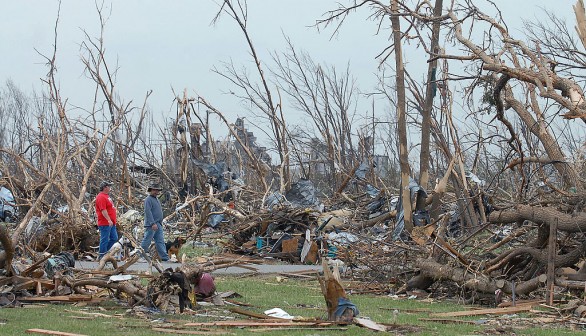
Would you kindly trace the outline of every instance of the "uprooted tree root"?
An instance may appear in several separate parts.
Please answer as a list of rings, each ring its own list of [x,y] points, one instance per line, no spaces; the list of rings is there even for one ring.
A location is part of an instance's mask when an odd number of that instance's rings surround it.
[[[197,285],[200,277],[204,269],[196,265],[186,264],[174,270],[170,268],[150,280],[146,287],[141,284],[139,280],[128,280],[120,282],[114,282],[110,281],[109,276],[100,278],[95,277],[83,279],[78,279],[69,275],[62,277],[62,282],[71,288],[75,293],[82,294],[91,294],[85,287],[92,286],[113,290],[118,298],[126,298],[131,306],[141,304],[150,307],[156,308],[162,311],[167,311],[170,304],[172,295],[179,295],[180,303],[180,311],[182,312],[186,306],[188,298],[187,294],[190,287]]]

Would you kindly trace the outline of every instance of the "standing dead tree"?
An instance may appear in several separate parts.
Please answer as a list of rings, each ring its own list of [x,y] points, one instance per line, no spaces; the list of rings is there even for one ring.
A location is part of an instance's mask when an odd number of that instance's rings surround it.
[[[233,64],[226,65],[225,73],[216,69],[215,72],[231,81],[231,82],[244,91],[243,95],[239,97],[260,111],[263,116],[268,120],[272,134],[271,138],[274,140],[280,160],[280,167],[279,171],[280,179],[280,188],[283,192],[290,182],[290,166],[289,162],[290,158],[287,141],[288,137],[282,103],[277,104],[274,102],[273,93],[269,86],[261,61],[253,44],[252,39],[247,28],[247,4],[245,0],[224,0],[220,10],[212,22],[217,22],[222,14],[228,15],[237,23],[245,38],[254,61],[261,82],[261,86],[254,84],[247,75],[241,73],[235,69]]]
[[[586,253],[583,234],[578,233],[580,212],[576,214],[575,209],[551,198],[538,206],[525,205],[527,192],[535,181],[541,179],[561,196],[567,195],[570,188],[580,193],[583,188],[579,172],[569,162],[564,151],[552,133],[552,123],[541,104],[554,104],[565,111],[564,118],[582,118],[584,106],[584,95],[581,88],[570,78],[564,76],[563,71],[555,71],[552,66],[556,61],[543,53],[538,45],[530,48],[523,41],[512,38],[504,24],[483,13],[476,7],[468,7],[450,10],[449,15],[455,38],[470,56],[438,55],[450,59],[471,59],[479,61],[477,78],[492,90],[491,103],[496,111],[495,119],[499,120],[506,128],[509,134],[507,143],[517,156],[508,164],[509,169],[517,168],[517,193],[515,199],[517,204],[510,208],[504,207],[491,213],[487,220],[493,224],[516,223],[521,226],[535,225],[535,235],[525,234],[525,246],[510,245],[509,249],[485,263],[482,272],[488,276],[504,275],[507,280],[535,284],[528,287],[534,289],[543,282],[536,277],[547,265],[549,226],[559,222],[558,235],[572,242],[565,248],[557,249],[554,261],[555,267],[572,266]],[[469,33],[462,30],[468,20],[474,21],[475,28],[485,24],[492,29],[490,44],[482,47],[471,39]],[[421,260],[422,272],[428,276],[440,279],[437,267],[431,267]],[[545,172],[544,165],[552,165],[557,172],[557,179]],[[527,128],[530,137],[521,136],[516,124]],[[527,175],[535,164],[539,174]],[[512,290],[506,281],[502,290],[507,293]],[[454,272],[446,277],[459,282]],[[488,290],[479,284],[475,289],[482,292]],[[515,111],[516,117],[504,114],[509,110]],[[565,214],[569,210],[575,212],[572,216]],[[457,13],[467,13],[463,19]],[[528,149],[532,151],[531,155],[524,154]],[[533,156],[541,151],[544,156]],[[522,142],[523,137],[527,139],[526,143]]]
[[[24,238],[23,233],[27,233],[28,242],[32,244],[38,239],[43,241],[37,248],[53,250],[87,248],[95,243],[96,236],[88,210],[91,199],[87,196],[95,191],[100,180],[113,179],[133,185],[128,172],[127,160],[134,151],[133,147],[137,139],[128,116],[133,108],[116,100],[115,77],[106,64],[103,38],[93,39],[86,34],[87,39],[81,45],[85,55],[81,57],[87,74],[96,84],[96,100],[85,119],[72,117],[67,99],[63,98],[56,75],[57,31],[59,13],[55,25],[55,37],[52,54],[44,57],[49,70],[44,81],[47,93],[40,108],[29,112],[23,109],[20,113],[37,121],[38,130],[29,129],[31,137],[21,140],[25,146],[22,152],[15,150],[22,146],[12,148],[0,147],[9,164],[0,166],[3,176],[14,189],[20,200],[24,200],[26,212],[12,232],[12,240],[15,245]],[[110,117],[106,128],[99,127],[101,106],[106,106]],[[104,19],[101,14],[101,9],[97,8],[99,13],[102,33],[104,28]],[[133,195],[129,191],[126,203],[121,196],[120,201],[128,205]],[[138,123],[139,129],[145,114],[144,105]],[[122,125],[126,126],[127,134],[118,133]],[[40,223],[32,222],[33,217],[40,217]],[[93,124],[87,124],[87,120],[93,120]],[[103,100],[99,99],[101,91]]]
[[[505,24],[496,16],[487,15],[468,1],[453,2],[442,16],[441,0],[433,8],[428,1],[409,8],[406,2],[393,1],[388,5],[378,1],[356,1],[330,12],[322,23],[342,22],[350,12],[360,7],[369,7],[376,19],[390,18],[395,23],[393,33],[397,31],[397,20],[403,18],[412,24],[401,32],[406,36],[419,40],[432,61],[443,60],[442,75],[436,72],[435,79],[442,103],[441,114],[432,114],[429,120],[429,133],[447,162],[455,162],[451,189],[462,193],[457,198],[463,201],[459,214],[466,217],[467,228],[461,237],[452,243],[460,250],[471,248],[467,263],[462,264],[459,256],[455,264],[449,262],[454,255],[447,254],[431,260],[422,259],[419,263],[422,275],[431,279],[450,279],[463,284],[470,280],[458,273],[462,269],[478,269],[478,277],[487,277],[485,283],[470,286],[483,293],[494,289],[491,277],[498,276],[507,279],[498,287],[510,293],[510,281],[521,281],[526,293],[542,285],[544,281],[537,276],[547,265],[549,226],[559,222],[558,234],[566,243],[555,250],[555,267],[574,265],[586,252],[583,243],[586,239],[581,232],[582,207],[577,201],[583,194],[582,166],[572,159],[560,139],[566,139],[572,149],[575,127],[570,123],[560,127],[559,114],[566,119],[584,119],[586,102],[583,91],[575,78],[582,76],[584,55],[572,41],[571,35],[560,21],[554,24],[555,32],[543,25],[536,25],[528,32],[534,36],[530,45],[511,36]],[[484,263],[479,255],[493,250],[478,246],[487,229],[498,227],[506,224],[518,228],[513,239],[507,239],[505,251]],[[468,187],[469,166],[474,170],[482,160],[498,163],[484,170],[494,189],[493,195],[498,201],[491,205],[496,210],[485,216],[485,199],[476,194],[478,186],[475,181],[473,189]],[[463,135],[452,113],[452,102],[465,99],[471,103],[468,117],[478,127]],[[410,77],[410,90],[414,98],[414,106],[423,106],[423,119],[429,119],[431,78],[430,64],[425,93],[417,89],[417,83]],[[460,74],[447,71],[450,60],[465,61],[467,74]],[[443,49],[437,41],[439,25],[444,25],[444,39],[456,42],[455,48]],[[432,47],[428,48],[421,28],[431,23]],[[449,90],[448,85],[457,83],[464,87],[463,96],[453,96],[459,92]],[[583,8],[578,1],[578,23],[584,17]],[[421,161],[429,150],[422,140]],[[502,144],[483,142],[487,139],[503,139]],[[465,146],[476,149],[474,156],[467,155]],[[425,181],[425,165],[421,164],[421,179]],[[485,107],[479,112],[475,105],[480,102]],[[441,213],[434,207],[434,219]],[[577,32],[586,31],[578,25]],[[478,89],[484,89],[479,99]],[[480,29],[484,34],[475,34]],[[400,69],[397,61],[397,76]]]
[[[397,100],[397,115],[398,123],[397,130],[399,141],[399,157],[401,172],[401,196],[404,213],[405,230],[409,233],[413,230],[411,194],[409,187],[409,181],[411,174],[408,157],[407,142],[406,100],[405,79],[405,72],[402,53],[403,53],[401,37],[402,33],[400,24],[398,0],[392,0],[390,9],[392,14],[391,18],[393,33],[393,45],[395,57],[396,84]]]
[[[307,164],[304,160],[309,160],[308,168],[312,174],[326,173],[328,188],[333,191],[338,190],[346,176],[341,174],[351,175],[356,166],[367,159],[359,156],[352,139],[352,134],[356,132],[353,127],[356,90],[355,80],[351,76],[348,68],[343,72],[338,72],[335,68],[323,66],[315,63],[307,53],[297,51],[291,41],[287,37],[288,51],[273,56],[276,66],[275,76],[278,80],[280,89],[288,95],[294,103],[296,109],[303,112],[312,120],[315,130],[322,139],[308,135],[309,139],[301,140],[309,145],[299,144],[297,150],[309,147],[309,158],[299,158],[299,166]],[[323,142],[325,153],[320,150],[319,142]],[[290,141],[301,141],[298,137]]]

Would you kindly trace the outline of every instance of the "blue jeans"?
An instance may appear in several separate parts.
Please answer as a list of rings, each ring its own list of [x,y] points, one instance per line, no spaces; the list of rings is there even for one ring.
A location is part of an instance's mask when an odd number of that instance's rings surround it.
[[[111,226],[105,225],[107,226],[98,226],[100,233],[99,256],[100,259],[114,244],[118,239],[117,229],[115,225]]]
[[[157,223],[157,230],[153,230],[150,226],[145,227],[145,231],[144,238],[141,244],[142,249],[147,253],[148,253],[151,241],[154,239],[157,252],[162,261],[168,261],[169,257],[166,250],[162,225],[161,223]]]

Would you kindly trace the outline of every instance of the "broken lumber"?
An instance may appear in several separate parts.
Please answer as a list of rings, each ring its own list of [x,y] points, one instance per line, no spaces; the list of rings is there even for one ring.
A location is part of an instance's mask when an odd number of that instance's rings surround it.
[[[26,332],[29,333],[35,333],[48,335],[67,336],[87,336],[89,335],[64,332],[41,329],[32,328],[34,329],[27,329]]]
[[[436,317],[454,317],[471,316],[484,315],[488,314],[493,315],[509,314],[523,312],[527,312],[532,309],[532,305],[522,305],[524,306],[512,307],[500,308],[484,309],[464,311],[449,312],[443,313],[434,313],[429,316]]]
[[[255,313],[255,312],[236,307],[233,307],[229,309],[231,312],[243,315],[260,319],[263,319],[268,320],[266,319],[274,320],[274,317],[265,314]]]
[[[205,322],[197,322],[187,323],[183,326],[198,327],[216,327],[220,326],[225,327],[283,327],[308,326],[323,326],[336,325],[340,323],[329,321],[322,321],[300,322],[293,322],[295,321],[281,319],[277,320],[274,319],[270,321],[266,320],[260,321],[243,320],[245,321],[227,321]]]
[[[538,305],[542,303],[545,303],[545,300],[541,299],[535,299],[531,300],[518,300],[515,302],[515,306],[530,305],[535,306],[533,305]],[[508,307],[512,306],[514,302],[510,301],[506,301],[508,302],[503,302],[498,305],[499,308]]]
[[[440,318],[420,318],[417,320],[422,321],[429,322],[433,322],[445,324],[460,324],[477,325],[477,323],[473,321],[463,320],[452,319]]]
[[[368,319],[354,317],[353,321],[356,325],[367,328],[368,329],[376,331],[387,331],[387,327]]]
[[[235,335],[232,333],[228,333],[225,331],[204,331],[188,330],[172,329],[168,328],[153,327],[151,330],[164,333],[176,334],[191,335]]]
[[[25,302],[45,302],[50,301],[68,302],[91,301],[92,299],[92,295],[75,294],[73,295],[56,296],[36,297],[19,297],[18,300]]]
[[[249,331],[254,332],[280,331],[299,330],[320,330],[325,331],[323,330],[334,331],[346,331],[349,329],[346,327],[281,327],[277,328],[263,328],[249,329]]]
[[[26,277],[30,275],[34,270],[41,266],[45,261],[49,259],[52,255],[48,253],[46,253],[43,257],[31,265],[26,269],[22,272],[21,271],[20,275]]]

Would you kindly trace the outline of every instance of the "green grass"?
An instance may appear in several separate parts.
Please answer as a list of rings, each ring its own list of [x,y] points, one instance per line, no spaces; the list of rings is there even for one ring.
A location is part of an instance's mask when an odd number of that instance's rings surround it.
[[[193,259],[199,257],[207,257],[212,256],[221,252],[221,248],[216,246],[212,246],[204,247],[195,245],[194,247],[190,240],[181,248],[180,254],[185,254],[188,259]],[[182,256],[176,256],[179,258]]]
[[[173,320],[173,326],[181,326],[181,321],[202,322],[211,322],[219,320],[214,317],[200,317],[189,315],[154,315],[143,318],[127,315],[109,318],[101,317],[90,319],[75,319],[70,316],[87,316],[77,312],[99,312],[110,315],[123,314],[127,308],[115,305],[111,300],[102,305],[107,310],[100,310],[96,307],[78,307],[70,305],[45,305],[39,308],[0,308],[0,335],[23,335],[28,328],[37,328],[92,335],[164,335],[153,331],[151,327],[159,325],[163,322],[151,322],[162,317]],[[276,276],[258,277],[220,277],[216,279],[218,291],[235,291],[243,296],[234,300],[254,305],[243,309],[261,313],[265,310],[278,307],[283,309],[292,315],[308,318],[325,318],[325,303],[316,281],[288,279],[279,283]],[[386,296],[352,295],[351,299],[359,308],[362,316],[383,323],[393,323],[393,309],[399,310],[396,323],[419,326],[419,332],[412,335],[479,335],[494,334],[495,326],[477,325],[449,324],[422,321],[418,319],[429,317],[429,312],[439,312],[463,310],[463,306],[447,302],[424,302],[416,300],[394,300]],[[348,326],[348,331],[322,330],[288,330],[271,331],[253,334],[272,335],[358,335],[374,335],[375,332],[355,326]],[[553,335],[569,335],[574,334],[568,328],[554,329],[534,328],[525,328],[521,325],[512,329],[505,329],[507,334],[548,336]],[[246,319],[246,316],[236,315],[227,311],[228,306],[213,307],[199,306],[195,313],[222,316],[232,316],[236,319]],[[225,331],[239,335],[253,335],[249,330],[233,328]],[[489,320],[494,319],[486,316],[467,317],[468,320]],[[510,319],[521,319],[525,316],[521,315]],[[409,312],[417,309],[426,311],[422,312]]]

